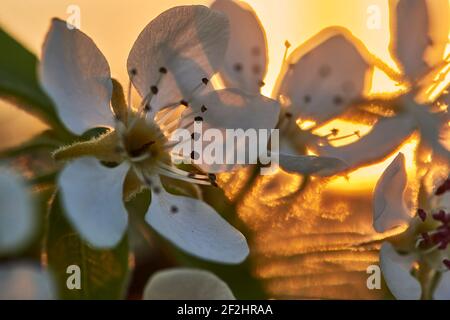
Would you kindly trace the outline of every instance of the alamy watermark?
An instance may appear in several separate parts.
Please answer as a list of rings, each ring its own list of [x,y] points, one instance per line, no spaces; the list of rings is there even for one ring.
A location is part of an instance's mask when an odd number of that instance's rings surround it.
[[[261,175],[270,175],[275,173],[279,166],[279,129],[224,129],[210,128],[203,130],[203,121],[195,121],[193,125],[193,131],[183,128],[177,129],[171,136],[170,141],[174,146],[171,153],[172,157],[172,162],[176,164],[186,164],[205,165],[209,166],[209,172],[220,172],[223,166],[232,165],[242,165],[261,164]]]

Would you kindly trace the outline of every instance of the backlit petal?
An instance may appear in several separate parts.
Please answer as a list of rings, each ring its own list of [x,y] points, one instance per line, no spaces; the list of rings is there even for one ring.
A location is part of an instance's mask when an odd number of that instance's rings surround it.
[[[122,199],[124,179],[129,169],[129,165],[124,163],[114,168],[108,168],[101,165],[99,161],[94,158],[83,158],[74,161],[66,165],[59,178],[59,184],[61,188],[62,198],[66,213],[69,219],[80,233],[82,237],[95,247],[107,248],[115,246],[121,239],[127,227],[127,214]]]
[[[66,126],[76,134],[81,134],[89,129],[102,126],[110,127],[114,125],[113,113],[110,108],[110,101],[112,93],[112,84],[109,66],[105,58],[95,44],[87,35],[76,29],[71,30],[63,20],[54,19],[43,47],[40,68],[40,78],[42,86],[53,100],[59,115]]]
[[[373,225],[375,230],[380,233],[401,225],[408,224],[411,218],[409,211],[405,205],[404,196],[407,184],[407,175],[405,165],[405,159],[404,155],[400,153],[384,172],[377,184],[374,191],[374,209]]]
[[[395,250],[390,243],[384,243],[380,252],[380,262],[383,275],[390,290],[395,297],[399,300],[418,300],[421,296],[421,287],[419,282],[411,274],[411,270],[416,258],[412,255],[399,255]]]
[[[182,196],[177,196],[167,193],[156,177],[152,178],[152,199],[150,207],[146,215],[146,220],[154,229],[181,249],[191,254],[204,259],[224,263],[235,264],[240,263],[247,257],[249,250],[245,237],[225,220],[212,208],[207,204],[199,200]]]
[[[221,70],[221,75],[227,87],[237,87],[249,92],[255,93],[259,93],[261,85],[267,71],[268,57],[267,42],[265,33],[260,21],[253,9],[247,4],[241,1],[217,0],[211,6],[212,9],[225,13],[229,19],[230,23],[230,40],[223,67]]]

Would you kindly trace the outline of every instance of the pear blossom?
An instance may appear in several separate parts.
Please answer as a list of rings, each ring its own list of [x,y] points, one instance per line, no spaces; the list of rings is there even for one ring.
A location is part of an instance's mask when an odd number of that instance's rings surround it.
[[[83,238],[95,247],[112,247],[120,241],[127,227],[127,214],[124,203],[144,188],[151,189],[152,200],[144,220],[160,234],[186,252],[208,260],[226,263],[241,263],[249,253],[245,237],[228,223],[207,204],[199,200],[169,193],[161,182],[160,175],[202,185],[215,185],[215,174],[184,171],[171,162],[170,152],[175,144],[167,139],[176,128],[188,128],[195,121],[221,128],[274,128],[278,118],[278,103],[261,95],[245,93],[234,89],[214,90],[209,81],[222,64],[229,37],[229,23],[224,15],[203,6],[182,6],[167,10],[147,25],[136,40],[129,55],[127,65],[131,82],[143,100],[136,109],[131,107],[130,98],[126,99],[119,83],[111,78],[109,64],[91,39],[79,30],[67,28],[65,22],[54,18],[44,45],[39,73],[42,86],[55,103],[57,112],[67,127],[78,136],[93,128],[103,127],[109,129],[105,134],[87,141],[78,142],[55,151],[55,159],[68,161],[58,179],[66,214]],[[245,105],[258,106],[261,113],[245,112]]]
[[[422,87],[422,83],[427,74],[445,63],[442,59],[448,36],[448,1],[400,0],[396,7],[392,6],[392,16],[393,33],[391,49],[403,72],[401,78],[367,50],[363,44],[345,29],[338,27],[325,29],[294,51],[284,62],[273,95],[283,106],[279,122],[281,151],[290,154],[290,165],[284,169],[301,173],[305,167],[295,155],[304,154],[308,148],[321,157],[325,175],[331,175],[380,161],[392,153],[410,136],[416,131],[420,132],[422,141],[441,157],[449,157],[448,147],[445,147],[444,135],[449,129],[446,108],[448,96],[439,98],[437,102],[430,105],[419,101],[416,97]],[[227,86],[243,87],[252,92],[259,92],[267,69],[267,39],[256,13],[246,3],[239,1],[216,0],[211,7],[224,12],[229,16],[231,25],[231,38],[221,76]],[[349,136],[336,138],[337,130],[324,137],[316,136],[313,131],[331,120],[345,115],[358,119],[377,121],[370,132],[353,143],[338,147],[329,142]],[[380,68],[396,80],[409,85],[409,89],[393,100],[379,101],[367,97],[374,66]],[[430,5],[442,16],[436,29],[431,31]],[[387,116],[366,109],[367,105],[378,104],[389,109],[391,115]],[[429,64],[424,63],[425,54],[431,56]],[[286,41],[286,55],[290,45]],[[415,22],[411,25],[412,16]]]
[[[347,111],[353,103],[365,96],[373,68],[364,55],[364,46],[343,28],[331,28],[323,31],[297,49],[287,58],[287,54],[290,44],[286,42],[286,57],[273,94],[282,106],[277,127],[280,131],[280,165],[285,171],[310,175],[328,176],[343,170],[348,166],[345,161],[333,156],[314,157],[305,155],[308,149],[315,151],[318,145],[328,145],[336,137],[336,132],[324,137],[313,134],[313,130]],[[216,0],[210,8],[223,12],[229,17],[231,26],[230,41],[223,66],[220,71],[221,78],[226,86],[242,88],[250,93],[259,93],[264,84],[263,80],[267,72],[268,62],[268,52],[266,35],[259,19],[253,9],[243,1]],[[314,124],[308,128],[300,129],[298,122],[309,122]]]
[[[420,142],[430,150],[434,156],[448,160],[450,156],[450,150],[448,146],[449,117],[448,112],[448,95],[442,93],[437,98],[429,99],[423,99],[423,95],[432,92],[445,77],[447,61],[443,57],[448,41],[448,34],[450,21],[449,14],[450,10],[448,0],[401,0],[395,5],[391,6],[391,19],[392,31],[390,51],[403,73],[393,78],[406,88],[399,94],[391,99],[380,98],[361,102],[361,106],[370,105],[387,109],[391,115],[381,118],[373,127],[369,133],[354,143],[339,147],[328,145],[320,146],[314,150],[322,156],[339,158],[345,162],[350,170],[379,161],[391,154],[406,140],[415,132],[420,133]],[[432,21],[438,21],[433,29]],[[436,73],[443,72],[436,79]]]
[[[408,208],[405,190],[407,186],[407,175],[404,155],[400,153],[385,171],[379,180],[374,190],[373,225],[375,230],[381,233],[400,226],[406,230],[402,233],[389,239],[383,243],[380,253],[380,261],[381,269],[390,290],[397,299],[432,299],[446,300],[450,299],[450,177],[443,177],[442,174],[432,177],[431,189],[426,191],[420,204],[424,206],[415,212]]]
[[[157,272],[149,279],[145,287],[143,298],[145,300],[236,300],[231,290],[225,282],[209,271],[197,269],[179,268],[174,268]]]

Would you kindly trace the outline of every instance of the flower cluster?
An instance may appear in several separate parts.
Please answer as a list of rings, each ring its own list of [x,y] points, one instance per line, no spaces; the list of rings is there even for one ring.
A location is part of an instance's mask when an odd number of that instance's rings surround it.
[[[261,92],[268,66],[268,46],[265,32],[254,10],[245,3],[231,0],[217,0],[209,7],[196,5],[175,7],[163,12],[146,26],[136,39],[127,59],[129,82],[126,90],[112,75],[106,58],[88,35],[59,19],[53,19],[44,43],[38,67],[39,84],[49,99],[59,125],[50,143],[53,173],[47,180],[30,179],[30,185],[10,169],[1,169],[0,178],[0,256],[13,260],[38,238],[44,242],[75,237],[74,245],[80,245],[87,261],[92,264],[94,254],[101,258],[93,264],[96,282],[103,272],[99,266],[125,244],[126,252],[121,257],[132,270],[134,260],[127,243],[135,222],[150,232],[152,245],[160,241],[153,231],[181,251],[200,259],[223,264],[242,264],[249,256],[250,250],[246,239],[232,219],[224,216],[216,204],[202,196],[208,191],[220,189],[217,173],[239,171],[244,165],[231,162],[220,165],[194,162],[199,157],[195,149],[179,154],[180,146],[196,145],[196,125],[222,132],[241,129],[245,136],[232,147],[244,152],[246,170],[263,168],[260,151],[256,156],[247,153],[245,132],[254,129],[280,133],[268,136],[281,146],[276,151],[265,141],[265,154],[275,155],[283,172],[321,179],[343,174],[379,161],[391,155],[414,133],[418,140],[417,161],[422,185],[418,199],[407,200],[408,173],[404,155],[399,154],[377,182],[373,198],[373,228],[381,234],[397,229],[402,231],[386,237],[380,251],[380,264],[389,289],[397,299],[450,299],[450,205],[448,93],[444,91],[434,92],[448,71],[448,60],[443,58],[448,39],[448,21],[443,21],[441,34],[431,33],[430,2],[425,0],[400,0],[392,9],[391,52],[399,66],[400,72],[391,69],[375,56],[349,31],[338,26],[322,31],[289,54],[291,45],[287,40],[282,68],[271,98],[263,96]],[[143,295],[145,299],[236,299],[227,284],[209,271],[179,268],[155,273],[148,282]],[[38,248],[42,266],[29,262],[12,262],[0,268],[0,298],[57,298],[56,282],[62,279],[50,275],[44,267],[62,250]],[[338,147],[332,142],[360,134],[341,136],[336,128],[327,135],[319,135],[316,131],[337,118],[373,124],[372,130],[355,142]],[[394,95],[377,97],[369,93],[374,68],[381,69],[403,89]],[[43,202],[43,219],[37,219],[37,194],[42,195],[42,190],[49,191]],[[23,296],[18,278],[25,278],[34,289],[32,296]],[[114,260],[108,274],[128,276]],[[174,142],[173,137],[179,129],[190,132],[184,140]],[[141,217],[136,208],[142,196],[146,200]],[[449,10],[448,1],[437,1],[444,12]],[[229,141],[219,142],[218,150],[227,150]],[[214,76],[222,80],[224,89],[214,84]],[[439,175],[431,174],[437,166]],[[63,215],[55,217],[59,208]],[[417,23],[411,25],[412,16]]]

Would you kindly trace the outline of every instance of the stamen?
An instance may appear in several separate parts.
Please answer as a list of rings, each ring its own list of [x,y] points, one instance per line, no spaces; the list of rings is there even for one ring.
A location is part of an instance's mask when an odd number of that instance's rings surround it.
[[[289,49],[291,46],[291,44],[287,39],[284,44],[285,46],[285,50],[283,58],[283,63],[285,63],[286,62]]]
[[[178,168],[177,167],[168,165],[162,162],[158,162],[158,166],[159,166],[164,169],[170,171],[174,173],[182,176],[200,180],[210,180],[209,176],[204,175],[200,174],[197,174],[185,171]]]
[[[360,137],[360,133],[359,131],[355,131],[354,133],[347,135],[335,138],[328,138],[328,140],[329,142],[342,140],[345,139],[350,138],[354,136]]]
[[[440,196],[449,191],[450,191],[450,178],[448,178],[442,185],[438,187],[435,193],[436,196]]]
[[[426,214],[425,210],[422,209],[418,209],[417,214],[424,223],[427,217],[427,212]]]
[[[159,173],[158,174],[162,175],[179,180],[195,184],[202,185],[211,185],[210,181],[196,179],[174,173],[171,171],[166,170],[161,167],[158,167],[154,170]]]
[[[448,259],[444,259],[443,261],[443,265],[444,264],[446,268],[450,270],[450,260]]]
[[[137,74],[137,70],[134,68],[130,70],[131,75],[129,79],[128,85],[127,100],[127,107],[131,112],[131,105],[132,87],[132,81]]]

